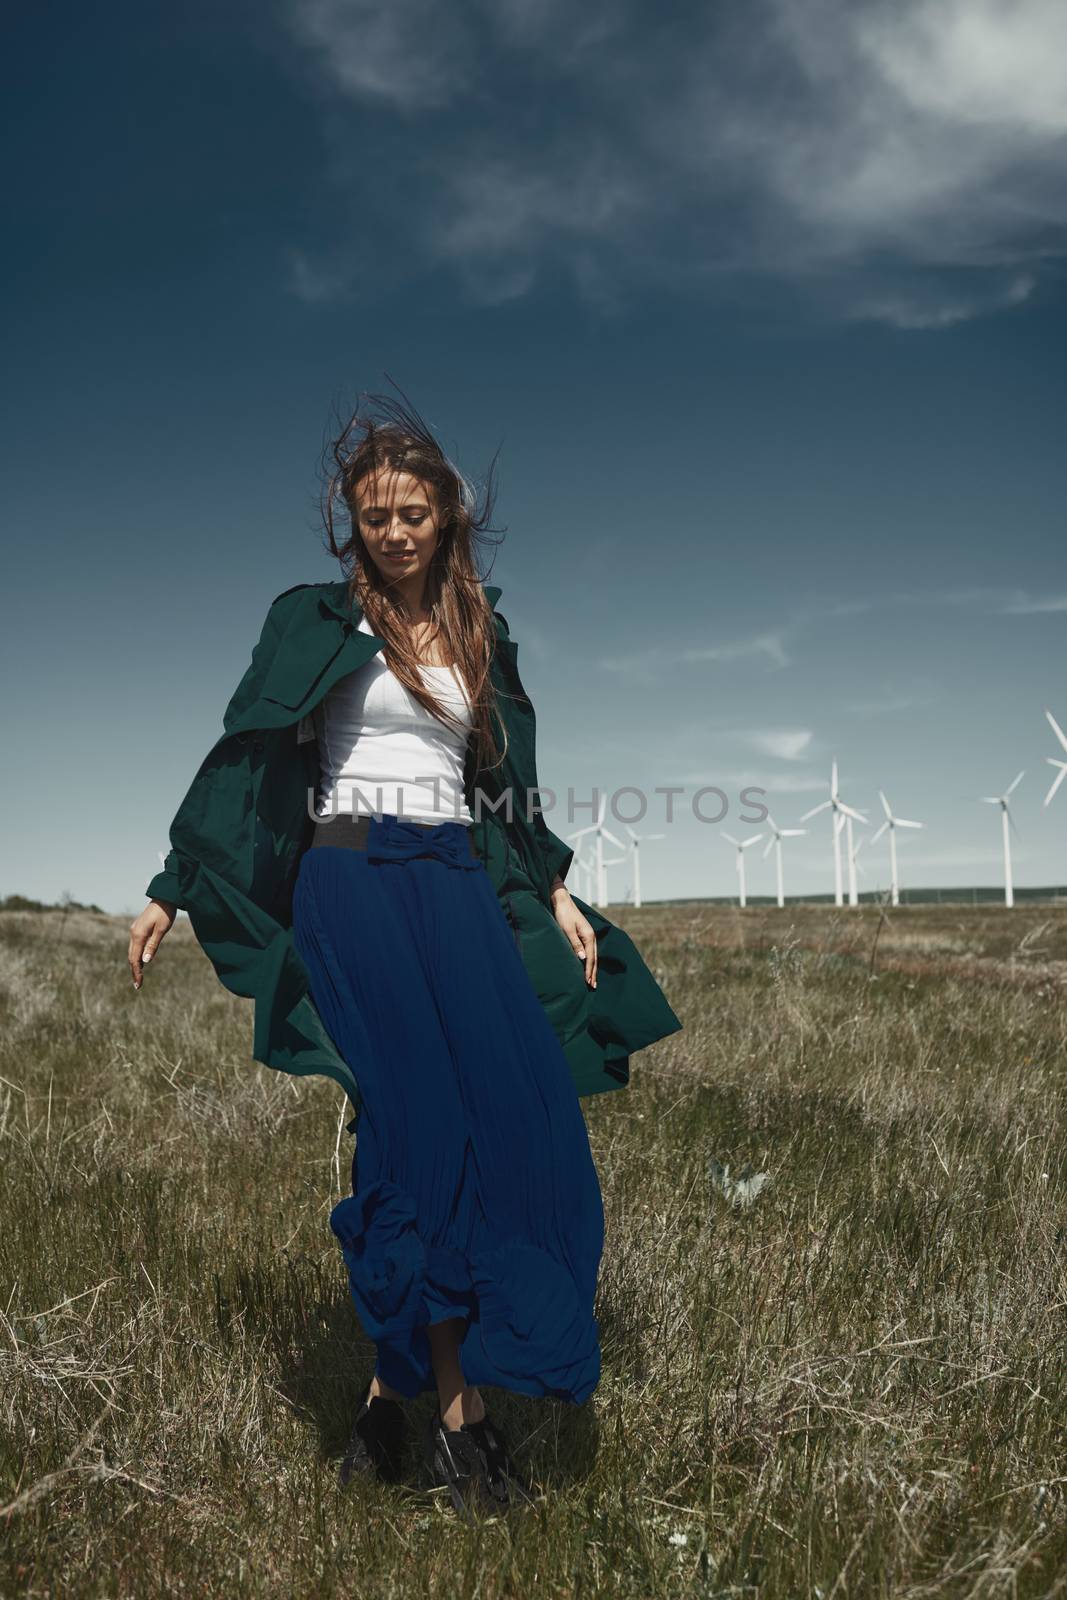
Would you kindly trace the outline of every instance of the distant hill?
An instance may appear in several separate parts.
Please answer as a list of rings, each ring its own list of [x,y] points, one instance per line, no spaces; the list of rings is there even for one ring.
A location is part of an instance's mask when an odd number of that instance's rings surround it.
[[[79,902],[68,896],[64,896],[59,903],[46,903],[17,894],[11,894],[0,899],[0,911],[16,911],[59,912],[86,911],[104,915],[103,909],[95,904],[86,904]]]
[[[973,887],[900,889],[901,906],[947,904],[980,905],[1004,904],[1004,887],[986,885]],[[1015,903],[1067,903],[1067,885],[1025,888],[1014,887]],[[730,896],[697,896],[657,899],[643,896],[645,906],[656,904],[683,904],[737,905],[737,894]],[[832,893],[786,896],[787,906],[833,904],[834,897]],[[861,891],[857,897],[862,904],[889,903],[888,891]],[[776,904],[774,896],[748,893],[747,898],[748,906],[768,906]]]

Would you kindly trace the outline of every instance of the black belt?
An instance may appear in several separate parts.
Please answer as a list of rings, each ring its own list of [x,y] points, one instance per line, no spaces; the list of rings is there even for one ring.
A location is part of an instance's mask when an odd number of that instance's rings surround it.
[[[313,834],[309,848],[328,846],[366,850],[371,815],[367,813],[338,812],[334,817],[326,819],[316,819]],[[468,844],[472,857],[478,857],[470,826],[464,824],[458,824],[465,828]],[[414,819],[404,819],[408,823],[419,828],[431,829],[439,825],[433,822],[419,822]]]

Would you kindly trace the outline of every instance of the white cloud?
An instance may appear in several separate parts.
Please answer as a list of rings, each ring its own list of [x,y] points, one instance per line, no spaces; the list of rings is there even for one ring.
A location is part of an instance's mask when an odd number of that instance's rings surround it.
[[[841,708],[845,712],[864,719],[880,716],[896,714],[917,709],[929,704],[929,697],[920,697],[908,694],[898,694],[888,691],[884,695],[844,703]]]
[[[774,796],[808,794],[826,791],[827,787],[827,776],[803,773],[772,773],[755,769],[742,768],[718,769],[711,767],[681,773],[674,781],[695,787],[708,785],[738,790],[744,787],[763,789],[765,802],[773,808]]]
[[[673,649],[655,647],[639,652],[631,652],[622,657],[600,657],[596,663],[601,669],[619,675],[643,679],[651,673],[661,672],[675,666],[726,663],[756,659],[762,659],[779,668],[788,664],[783,638],[779,632],[763,631],[747,638],[724,642],[718,645]]]
[[[1006,602],[1002,608],[1004,614],[1021,615],[1029,615],[1067,612],[1067,594],[1056,594],[1035,596],[1019,593]]]
[[[693,6],[681,25],[622,0],[593,0],[577,14],[557,0],[475,0],[443,8],[422,0],[290,0],[293,27],[338,99],[381,113],[377,155],[396,124],[415,140],[410,149],[390,145],[399,217],[428,262],[447,261],[477,299],[503,300],[530,292],[546,264],[567,272],[578,291],[608,310],[639,279],[749,293],[760,280],[785,281],[845,318],[877,320],[908,331],[940,329],[1021,304],[1037,292],[1048,264],[1064,254],[1067,198],[1061,176],[1067,136],[1067,7],[1058,0],[756,0],[737,10]]]
[[[755,731],[741,735],[751,746],[761,752],[785,761],[796,761],[809,749],[813,736],[811,730],[801,729],[784,729]]]
[[[1021,126],[1037,134],[1062,134],[1067,128],[1064,61],[1067,56],[1067,12],[1060,0],[939,0],[918,4],[873,12],[859,21],[857,39],[880,73],[908,103],[925,113],[966,126]]]
[[[994,287],[987,293],[972,294],[968,297],[942,293],[935,284],[926,287],[921,297],[898,293],[878,294],[868,298],[860,297],[849,314],[850,320],[874,320],[905,330],[944,329],[972,319],[976,316],[1023,303],[1030,298],[1037,281],[1033,274],[1024,274],[1001,287]]]
[[[926,596],[926,603],[940,601],[951,605],[992,615],[1029,615],[1067,613],[1067,594],[1055,593],[1034,595],[1022,589],[986,588],[972,588],[954,591],[941,596]],[[905,603],[918,603],[922,597],[900,597]]]
[[[477,37],[470,32],[457,5],[442,9],[431,0],[398,0],[384,5],[378,0],[297,0],[290,10],[295,34],[316,56],[326,78],[340,91],[369,104],[405,112],[427,112],[443,107],[470,89],[470,74],[477,71]]]
[[[711,646],[690,648],[680,654],[679,659],[687,663],[715,662],[729,662],[763,657],[776,667],[783,667],[789,663],[782,634],[776,631],[762,631],[750,637]]]

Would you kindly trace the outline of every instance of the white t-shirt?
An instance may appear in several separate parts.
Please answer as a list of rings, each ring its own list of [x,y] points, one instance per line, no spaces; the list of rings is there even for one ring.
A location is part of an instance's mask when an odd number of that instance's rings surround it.
[[[456,821],[468,825],[474,821],[463,793],[463,767],[469,735],[473,722],[470,701],[460,673],[450,667],[426,666],[420,668],[429,688],[452,713],[461,717],[466,731],[462,736],[425,709],[393,674],[380,651],[361,667],[338,681],[320,701],[313,716],[320,757],[320,784],[316,799],[317,814],[387,812],[420,821]],[[358,625],[361,632],[374,632],[365,614]]]

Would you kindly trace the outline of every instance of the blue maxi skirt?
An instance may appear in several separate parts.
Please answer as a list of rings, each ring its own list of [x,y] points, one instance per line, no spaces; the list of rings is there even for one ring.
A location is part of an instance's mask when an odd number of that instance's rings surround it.
[[[410,1398],[435,1386],[426,1327],[455,1317],[463,1320],[460,1353],[465,1382],[582,1403],[598,1384],[600,1369],[599,1331],[593,1309],[604,1231],[602,1198],[582,1110],[565,1055],[531,982],[503,907],[480,858],[471,853],[467,825],[449,820],[427,830],[388,812],[370,816],[366,850],[325,845],[304,852],[293,896],[293,940],[310,973],[311,996],[332,1039],[352,1070],[361,1093],[351,1194],[334,1208],[330,1223],[341,1244],[359,1320],[376,1349],[380,1380]]]

